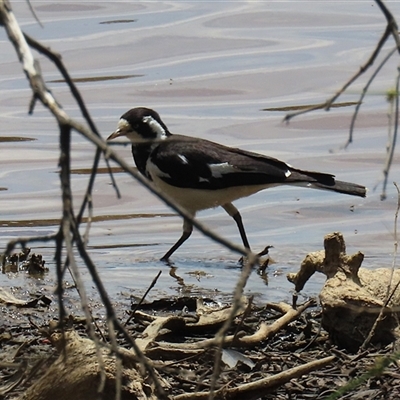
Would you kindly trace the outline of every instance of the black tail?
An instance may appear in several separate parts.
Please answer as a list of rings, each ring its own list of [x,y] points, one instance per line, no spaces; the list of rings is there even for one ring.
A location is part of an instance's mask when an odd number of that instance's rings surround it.
[[[356,184],[342,181],[334,180],[333,185],[327,185],[323,183],[316,182],[312,182],[312,186],[316,188],[327,190],[335,191],[336,192],[355,196],[366,197],[366,187]]]
[[[340,193],[356,196],[362,197],[366,197],[366,193],[367,189],[363,186],[349,182],[339,181],[335,179],[334,175],[316,172],[297,170],[292,169],[292,175],[287,179],[296,182],[302,186],[306,186],[313,187],[318,189],[334,191]]]

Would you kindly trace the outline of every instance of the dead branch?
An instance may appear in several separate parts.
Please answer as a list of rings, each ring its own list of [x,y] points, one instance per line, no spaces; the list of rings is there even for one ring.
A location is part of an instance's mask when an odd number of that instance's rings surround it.
[[[157,274],[144,294],[136,306],[131,312],[130,315],[124,324],[124,326],[128,325],[131,320],[135,315],[135,313],[139,307],[143,302],[147,295],[150,291],[155,285],[162,272],[162,270],[160,270]]]
[[[64,336],[60,333],[53,333],[51,337],[52,342],[61,354],[53,364],[23,395],[19,400],[48,400],[57,398],[61,400],[73,398],[77,400],[99,399],[99,380],[103,380],[102,392],[105,398],[115,398],[116,392],[118,362],[107,346],[100,349],[90,339],[81,338],[75,331],[65,332]],[[124,349],[118,349],[118,357],[123,366],[121,371],[123,383],[121,387],[122,398],[143,399],[160,399],[155,393],[155,388],[152,383],[148,381],[148,377],[142,377],[137,368],[139,360],[131,351]],[[163,386],[168,387],[167,382],[163,381]],[[100,360],[103,360],[103,365],[100,365]]]
[[[333,233],[325,237],[324,243],[325,251],[314,252],[307,255],[301,266],[303,268],[324,273],[327,279],[319,295],[322,311],[322,325],[329,333],[332,341],[352,352],[356,352],[366,340],[385,345],[393,341],[399,336],[398,321],[398,313],[400,301],[400,294],[398,290],[400,283],[400,271],[391,268],[380,268],[373,270],[360,267],[364,256],[359,252],[353,255],[346,255],[344,239],[340,233]],[[311,273],[304,273],[300,271],[297,275],[293,274],[288,276],[289,280],[296,285],[296,290],[300,290],[305,285],[305,277],[311,277]],[[378,317],[381,312],[383,317]],[[367,338],[370,332],[371,337]]]
[[[399,100],[400,72],[400,68],[398,68],[397,74],[395,94],[394,101],[395,102],[394,109],[394,116],[393,113],[393,106],[391,109],[390,120],[393,124],[393,134],[390,139],[389,145],[387,149],[387,157],[385,161],[385,165],[383,171],[384,179],[382,192],[381,197],[382,200],[386,199],[386,190],[388,179],[389,172],[393,159],[397,138],[398,129],[399,107]],[[389,134],[392,127],[389,124]],[[393,99],[389,99],[389,101],[393,101]]]
[[[52,113],[56,118],[60,125],[67,125],[82,135],[94,144],[104,154],[106,159],[110,159],[114,161],[133,177],[146,187],[156,196],[180,215],[192,222],[194,226],[207,236],[233,251],[248,257],[248,251],[241,246],[235,244],[229,241],[207,228],[196,219],[194,219],[185,209],[178,205],[132,167],[128,164],[112,150],[110,146],[90,129],[70,118],[60,107],[49,89],[47,88],[40,72],[39,62],[34,59],[24,35],[21,30],[11,10],[9,3],[6,4],[4,0],[0,0],[0,20],[5,27],[7,33],[16,50],[28,79],[35,99],[39,99]],[[25,242],[31,240],[26,237]],[[41,48],[46,49],[43,45]],[[58,56],[53,59],[57,60]]]
[[[73,80],[70,76],[62,61],[61,55],[44,46],[33,38],[24,33],[24,37],[29,45],[52,61],[60,72],[71,91],[71,93],[75,99],[83,116],[93,133],[100,137],[100,135],[94,122],[91,117],[82,97]],[[92,167],[87,189],[77,217],[78,226],[81,222],[86,206],[91,204],[91,196],[100,158],[102,153],[101,149],[97,148]],[[114,189],[116,190],[117,197],[119,198],[120,194],[109,163],[109,160],[105,159],[106,163]],[[30,109],[31,114],[33,111],[33,103]]]
[[[395,183],[398,195],[397,202],[397,207],[395,212],[394,225],[394,240],[395,238],[392,266],[390,273],[389,280],[387,287],[386,297],[384,302],[377,317],[366,338],[360,347],[359,352],[361,352],[365,350],[369,344],[372,338],[375,334],[377,327],[385,317],[385,311],[395,293],[400,285],[400,281],[397,282],[393,289],[392,287],[395,271],[397,256],[398,245],[397,236],[397,228],[398,216],[400,208],[400,190],[397,184]]]
[[[259,398],[270,391],[271,389],[282,385],[288,382],[292,379],[297,378],[303,375],[319,369],[329,364],[334,361],[335,356],[331,356],[318,360],[312,361],[300,366],[296,367],[290,369],[269,377],[257,380],[247,384],[243,384],[233,388],[222,388],[215,391],[213,396],[220,398],[232,400],[236,400],[245,399],[249,400]],[[206,400],[210,398],[211,394],[210,392],[197,392],[193,393],[186,393],[173,397],[173,400]]]
[[[371,83],[376,77],[382,68],[396,51],[400,54],[400,39],[397,22],[393,15],[386,6],[382,0],[375,0],[386,19],[387,23],[385,30],[382,35],[370,57],[348,81],[331,97],[327,99],[325,103],[303,108],[295,112],[287,114],[284,118],[284,122],[288,122],[293,118],[303,114],[323,108],[328,112],[334,103],[348,88],[352,84],[372,66],[381,52],[384,45],[391,35],[395,42],[396,46],[382,61],[375,70],[365,86],[355,108],[350,125],[348,138],[346,142],[340,149],[345,149],[352,143],[355,123],[357,117],[363,100],[367,93]],[[382,200],[386,199],[386,191],[388,176],[392,162],[396,143],[397,135],[399,108],[398,91],[400,75],[400,71],[397,71],[395,109],[395,117],[392,118],[394,127],[394,133],[391,139],[390,145],[387,151],[387,157],[385,161],[385,165],[383,171],[384,176],[383,187],[381,197]],[[392,128],[389,125],[389,130]]]
[[[398,50],[396,46],[395,48],[391,50],[378,66],[369,79],[364,87],[362,91],[358,102],[357,103],[350,123],[349,134],[348,138],[345,144],[340,147],[340,150],[346,149],[353,141],[353,135],[355,123],[362,104],[370,86],[380,71],[390,58],[397,50]]]
[[[396,48],[400,53],[400,40],[398,32],[396,20],[381,0],[375,0],[387,20],[387,25],[384,32],[381,37],[376,46],[369,59],[360,67],[359,71],[352,76],[335,94],[324,103],[325,110],[328,111],[332,105],[340,95],[346,91],[348,87],[362,75],[372,66],[387,40],[392,35],[396,43]],[[294,117],[322,108],[318,105],[301,110],[297,112],[288,114],[284,117],[284,121],[288,122]]]
[[[268,307],[273,308],[284,314],[270,325],[268,325],[264,322],[261,322],[256,332],[252,335],[240,336],[234,334],[225,336],[223,343],[224,347],[234,346],[241,347],[253,347],[266,340],[272,337],[283,328],[296,319],[309,307],[315,304],[314,300],[310,300],[302,305],[295,309],[285,303],[273,304],[269,304]],[[172,321],[169,317],[151,317],[155,318],[151,325],[151,328],[146,328],[145,333],[145,338],[143,342],[146,346],[156,339],[162,328],[167,324],[173,323],[173,326],[179,326],[179,331],[186,330],[193,330],[196,324],[187,323],[184,318],[174,316]],[[157,342],[157,352],[161,353],[165,350],[166,353],[179,349],[182,350],[202,350],[217,346],[221,347],[219,339],[215,336],[214,338],[202,340],[196,342],[176,343],[161,341]],[[143,318],[149,318],[147,313],[138,314]],[[233,309],[225,311],[225,315],[229,315]],[[215,321],[219,319],[211,318]],[[204,317],[207,319],[211,317]]]
[[[243,291],[254,266],[258,262],[258,258],[256,255],[250,254],[247,258],[241,272],[240,277],[235,287],[232,308],[227,319],[215,336],[214,340],[217,346],[217,350],[215,355],[213,375],[211,379],[210,396],[210,400],[214,399],[214,391],[218,376],[220,372],[222,348],[226,342],[227,337],[226,336],[227,332],[231,326],[234,318],[240,310],[242,303],[242,299]],[[234,334],[231,340],[236,337]]]
[[[86,127],[70,118],[61,108],[44,82],[38,61],[34,59],[29,47],[27,40],[40,51],[54,61],[56,65],[63,74],[73,93],[78,103],[84,104],[79,94],[62,63],[60,57],[23,34],[12,12],[8,2],[0,1],[0,19],[4,26],[11,41],[14,45],[33,92],[33,98],[31,104],[31,112],[36,100],[40,100],[52,113],[56,118],[60,127],[61,135],[59,140],[68,142],[60,158],[62,169],[63,216],[59,232],[56,237],[56,257],[59,288],[57,292],[60,304],[60,322],[65,316],[65,311],[62,305],[63,296],[61,283],[66,267],[71,266],[77,271],[72,255],[72,246],[75,241],[81,257],[87,266],[106,309],[108,318],[113,322],[116,328],[122,331],[139,355],[139,350],[127,332],[116,319],[113,308],[93,263],[86,251],[85,246],[78,229],[79,220],[90,196],[95,174],[92,175],[81,211],[77,219],[74,215],[72,207],[72,195],[69,185],[69,153],[70,130],[73,129],[80,133],[97,146],[97,152],[94,165],[96,166],[101,152],[105,154],[105,158],[114,160],[153,193],[185,218],[190,220],[202,232],[240,254],[248,256],[248,250],[234,244],[217,235],[192,218],[186,210],[177,205],[131,167],[124,162],[99,136],[84,106],[81,107],[91,129]],[[67,257],[63,268],[62,264],[61,251],[63,242],[67,245]],[[155,376],[150,366],[142,356],[143,365],[146,365],[151,375]],[[165,397],[161,386],[155,382],[161,397]],[[14,242],[8,246],[7,250],[11,251],[13,245],[19,242]],[[246,272],[250,272],[253,261],[247,265],[250,265]],[[241,280],[241,285],[245,284],[246,280]],[[24,242],[30,241],[28,237]]]

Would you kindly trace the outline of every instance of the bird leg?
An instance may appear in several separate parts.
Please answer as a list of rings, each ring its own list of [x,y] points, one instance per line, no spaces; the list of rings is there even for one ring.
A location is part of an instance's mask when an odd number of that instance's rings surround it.
[[[227,213],[233,218],[237,225],[243,244],[245,248],[250,250],[250,247],[243,224],[241,215],[237,208],[231,203],[229,203],[222,205],[222,206]]]
[[[192,223],[185,219],[184,218],[183,227],[183,232],[180,238],[179,239],[171,248],[161,259],[161,261],[169,262],[168,261],[169,259],[172,254],[189,238],[193,230],[193,226]]]

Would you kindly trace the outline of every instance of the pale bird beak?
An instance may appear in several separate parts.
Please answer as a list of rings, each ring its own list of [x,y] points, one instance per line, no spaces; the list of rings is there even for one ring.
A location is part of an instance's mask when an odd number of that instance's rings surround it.
[[[117,137],[126,136],[126,132],[125,132],[122,130],[118,128],[118,129],[111,134],[107,139],[107,141],[110,140],[117,138]]]

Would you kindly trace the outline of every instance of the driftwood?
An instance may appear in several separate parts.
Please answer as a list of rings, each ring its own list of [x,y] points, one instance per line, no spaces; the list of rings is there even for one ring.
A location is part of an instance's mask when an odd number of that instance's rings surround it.
[[[320,369],[330,364],[335,358],[333,355],[322,359],[313,361],[305,364],[282,372],[274,375],[232,388],[222,388],[214,392],[215,398],[218,399],[223,399],[238,400],[245,399],[249,400],[254,399],[259,399],[263,394],[268,393],[272,389],[282,385],[290,381],[290,380]],[[206,400],[210,398],[210,392],[198,392],[196,393],[188,393],[176,396],[173,400]]]
[[[141,366],[138,356],[134,350],[118,347],[117,356],[107,344],[83,338],[75,331],[68,331],[63,334],[59,332],[51,334],[50,339],[60,354],[58,358],[36,383],[27,390],[20,400],[38,400],[63,399],[86,400],[97,399],[100,393],[106,398],[115,398],[116,392],[120,390],[121,399],[159,399],[153,381]],[[159,383],[167,394],[172,390],[167,380],[161,376],[175,366],[179,370],[177,378],[195,381],[199,378],[194,370],[185,372],[185,360],[192,357],[196,359],[208,351],[211,359],[219,346],[215,334],[230,316],[233,307],[208,307],[199,300],[195,314],[155,316],[137,310],[132,319],[138,324],[147,326],[136,340],[136,345],[140,352],[150,359]],[[284,303],[270,305],[266,307],[281,315],[270,325],[260,322],[251,334],[239,330],[243,318],[249,313],[251,304],[246,298],[242,298],[241,304],[236,314],[234,333],[226,336],[223,344],[225,351],[239,358],[231,364],[227,363],[228,369],[243,368],[236,366],[237,362],[243,362],[250,371],[256,364],[239,351],[259,346],[301,315],[314,302],[308,302],[295,309]],[[245,380],[240,384],[226,386],[219,384],[214,391],[214,398],[245,399],[256,398],[296,378],[327,365],[334,360],[334,355],[319,359],[308,361],[279,372],[265,375],[255,374],[254,380]],[[210,390],[196,391],[173,396],[169,395],[169,399],[205,399],[210,397]],[[197,339],[192,335],[213,336],[209,339]],[[176,342],[165,342],[165,336],[175,338]],[[182,337],[190,337],[182,343]],[[236,350],[229,350],[233,345]],[[207,383],[206,389],[212,387]]]
[[[369,333],[373,329],[370,339],[374,342],[380,342],[385,344],[396,338],[396,331],[398,324],[397,316],[400,299],[400,293],[396,286],[400,279],[400,271],[384,268],[369,270],[361,267],[364,255],[359,252],[353,255],[347,255],[343,236],[336,232],[326,236],[324,242],[325,250],[311,253],[306,256],[301,265],[300,271],[296,274],[288,274],[288,280],[295,284],[296,291],[302,290],[308,279],[317,271],[323,273],[327,276],[327,280],[319,296],[323,312],[322,325],[329,333],[331,338],[335,343],[352,351],[357,351],[367,338]],[[391,298],[387,299],[388,287],[392,293]],[[384,317],[376,321],[381,312]]]
[[[103,394],[103,398],[112,399],[116,398],[116,392],[118,372],[121,374],[121,399],[158,399],[154,393],[154,388],[151,383],[147,382],[147,377],[143,377],[138,368],[138,359],[132,351],[120,348],[118,357],[121,362],[120,371],[117,372],[116,357],[111,355],[109,347],[97,348],[92,340],[80,337],[75,331],[69,331],[64,333],[52,333],[51,340],[60,353],[59,357],[39,380],[24,393],[20,400],[71,400],[94,400],[99,398],[99,392]]]
[[[138,346],[147,356],[149,351],[160,356],[165,350],[166,354],[171,354],[176,350],[178,355],[180,351],[193,351],[193,355],[197,350],[202,351],[217,344],[215,338],[206,339],[198,341],[194,341],[183,343],[168,342],[157,339],[164,334],[166,329],[172,332],[176,332],[197,333],[201,330],[205,331],[216,330],[228,317],[230,313],[230,308],[217,309],[213,308],[207,309],[201,304],[198,322],[192,322],[186,317],[178,316],[158,317],[141,312],[136,312],[135,318],[144,321],[151,321],[150,325],[143,331],[142,338],[135,340]],[[280,330],[301,315],[303,311],[312,305],[314,301],[309,301],[294,309],[289,305],[284,303],[274,304],[268,304],[268,307],[282,313],[282,316],[269,325],[264,322],[260,323],[258,329],[252,335],[243,335],[235,334],[226,336],[224,342],[226,346],[234,345],[244,347],[253,347],[273,336]],[[242,298],[242,304],[236,316],[242,315],[248,304],[247,298]]]

